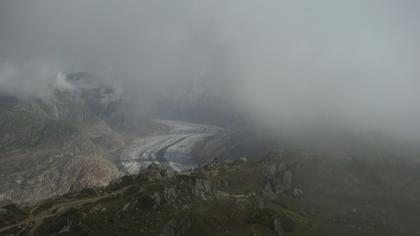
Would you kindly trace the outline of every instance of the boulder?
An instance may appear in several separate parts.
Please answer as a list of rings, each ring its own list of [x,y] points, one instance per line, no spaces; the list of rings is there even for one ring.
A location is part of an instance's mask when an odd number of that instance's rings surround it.
[[[285,232],[281,223],[280,219],[276,218],[275,220],[274,218],[273,227],[274,225],[274,230],[278,236],[285,236]]]
[[[271,185],[267,183],[265,187],[262,192],[263,196],[268,199],[273,200],[277,199],[277,197],[275,193],[273,191]]]
[[[161,204],[161,199],[160,195],[156,192],[152,195],[153,201],[154,199],[154,204],[152,208],[153,210],[154,211],[155,211],[160,208]]]

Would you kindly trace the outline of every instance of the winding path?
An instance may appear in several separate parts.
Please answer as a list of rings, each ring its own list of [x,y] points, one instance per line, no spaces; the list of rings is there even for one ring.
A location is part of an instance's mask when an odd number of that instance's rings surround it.
[[[113,196],[124,193],[130,186],[127,186],[119,190],[111,193],[93,197],[89,198],[77,199],[68,199],[68,201],[60,202],[53,204],[49,207],[44,210],[40,211],[39,213],[35,213],[37,207],[33,208],[29,214],[29,216],[23,220],[17,223],[0,228],[0,233],[4,232],[16,227],[21,226],[29,226],[30,230],[29,231],[29,236],[33,235],[36,229],[43,223],[45,219],[58,215],[66,211],[71,208],[78,208],[82,206],[87,203],[93,203],[105,198]]]

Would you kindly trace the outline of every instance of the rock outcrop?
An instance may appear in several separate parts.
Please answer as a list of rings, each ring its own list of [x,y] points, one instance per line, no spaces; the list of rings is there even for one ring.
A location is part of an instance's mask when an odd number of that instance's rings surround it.
[[[266,172],[264,175],[264,180],[265,186],[263,192],[264,196],[271,199],[275,199],[279,195],[287,193],[293,193],[294,196],[299,197],[303,196],[303,191],[297,188],[293,188],[293,172],[300,164],[302,160],[301,158],[293,158],[293,152],[291,151],[285,150],[281,152],[271,152],[261,161],[266,168]]]

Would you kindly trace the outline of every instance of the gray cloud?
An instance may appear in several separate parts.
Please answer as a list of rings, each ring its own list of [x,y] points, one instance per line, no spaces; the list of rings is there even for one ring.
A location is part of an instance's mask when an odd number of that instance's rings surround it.
[[[20,93],[46,93],[48,86],[37,71],[24,69],[27,64],[51,67],[48,77],[59,72],[89,71],[123,88],[132,106],[153,107],[157,97],[188,85],[197,83],[235,105],[244,109],[249,116],[264,124],[293,130],[317,127],[337,127],[349,129],[378,129],[404,136],[420,137],[415,128],[420,117],[420,95],[418,91],[420,87],[420,42],[417,13],[420,7],[416,1],[332,1],[253,1],[249,0],[207,1],[182,0],[178,1],[161,0],[157,1],[29,1],[20,0],[0,2],[0,61],[1,67],[0,92],[13,91]],[[40,87],[36,86],[31,90],[35,81]],[[10,64],[14,69],[10,75]]]
[[[20,97],[29,99],[34,97],[46,99],[51,98],[54,90],[72,90],[73,86],[66,80],[66,75],[50,65],[44,64],[31,63],[20,65],[4,63],[0,67],[0,94],[13,96],[16,95]]]

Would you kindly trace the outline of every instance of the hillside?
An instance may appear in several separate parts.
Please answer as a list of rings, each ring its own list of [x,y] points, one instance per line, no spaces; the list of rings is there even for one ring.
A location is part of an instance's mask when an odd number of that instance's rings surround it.
[[[0,175],[0,200],[9,199],[17,202],[28,201],[34,201],[51,197],[89,186],[104,186],[114,179],[120,177],[120,170],[112,163],[113,153],[125,145],[125,139],[116,132],[101,118],[101,114],[95,111],[92,101],[83,96],[84,91],[81,87],[70,91],[56,91],[54,97],[43,99],[34,98],[28,99],[9,97],[1,97],[0,108]],[[108,104],[100,104],[100,97],[98,97],[96,107],[103,106],[107,108]]]
[[[415,219],[419,218],[420,188],[414,184],[420,180],[420,164],[403,161],[379,160],[374,161],[352,160],[339,160],[321,156],[309,156],[301,152],[292,151],[270,152],[259,162],[243,159],[236,161],[215,161],[194,170],[178,173],[168,170],[157,164],[151,165],[139,175],[125,176],[104,188],[86,189],[42,202],[34,206],[26,206],[7,205],[1,209],[1,233],[5,235],[197,235],[417,235],[420,231]]]

